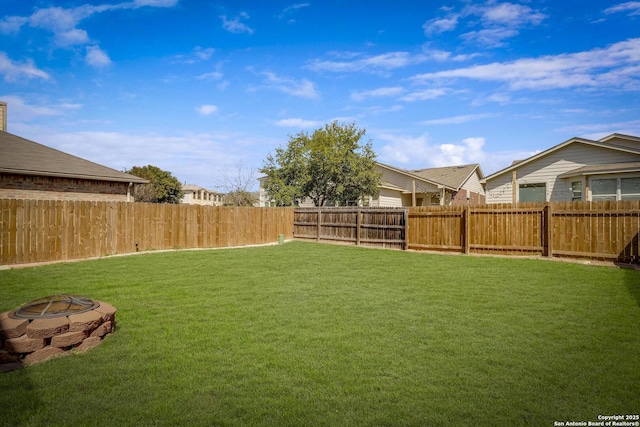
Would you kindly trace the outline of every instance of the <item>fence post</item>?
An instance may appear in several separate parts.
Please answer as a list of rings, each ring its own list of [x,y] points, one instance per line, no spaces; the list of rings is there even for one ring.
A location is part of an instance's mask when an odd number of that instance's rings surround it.
[[[547,257],[551,258],[553,255],[553,249],[552,245],[553,237],[553,228],[552,209],[550,203],[546,203],[543,212],[543,222],[545,225],[545,230],[544,243],[543,241],[544,248],[543,250]]]
[[[362,213],[361,209],[357,209],[356,214],[356,246],[360,246],[361,232],[361,213]]]
[[[317,217],[317,237],[316,239],[318,243],[320,241],[321,231],[321,208],[318,208]]]
[[[462,220],[463,221],[464,239],[464,254],[470,254],[470,208],[467,204],[464,209]]]
[[[403,250],[407,250],[409,246],[408,237],[408,229],[409,223],[408,219],[409,215],[409,209],[404,208],[403,213],[404,231],[403,229],[404,237]]]

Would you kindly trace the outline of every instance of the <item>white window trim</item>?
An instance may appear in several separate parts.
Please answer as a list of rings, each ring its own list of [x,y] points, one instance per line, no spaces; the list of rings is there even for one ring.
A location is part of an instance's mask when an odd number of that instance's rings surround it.
[[[616,201],[621,201],[621,179],[626,178],[640,178],[640,173],[627,173],[625,174],[614,174],[596,175],[592,175],[587,177],[588,184],[588,201],[593,201],[592,182],[599,179],[617,179],[616,190]]]

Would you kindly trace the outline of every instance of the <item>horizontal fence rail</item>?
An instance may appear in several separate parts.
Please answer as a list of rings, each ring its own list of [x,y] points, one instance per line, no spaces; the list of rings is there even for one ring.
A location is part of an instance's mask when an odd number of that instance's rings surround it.
[[[142,251],[174,249],[232,247],[277,242],[280,234],[289,239],[293,238],[293,208],[214,207],[180,204],[158,204],[110,202],[1,199],[0,204],[0,265],[23,264],[88,258]]]
[[[523,203],[518,205],[444,206],[385,209],[375,208],[296,208],[294,216],[294,237],[352,244],[422,250],[485,254],[526,255],[540,255],[550,257],[570,257],[611,260],[625,262],[640,263],[640,201],[616,202]]]

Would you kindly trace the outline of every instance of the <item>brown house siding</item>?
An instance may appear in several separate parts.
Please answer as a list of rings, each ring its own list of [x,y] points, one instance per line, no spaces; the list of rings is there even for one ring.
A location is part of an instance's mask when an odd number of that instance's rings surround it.
[[[451,206],[462,205],[478,205],[485,204],[486,200],[485,196],[474,192],[470,192],[464,189],[461,189],[456,193],[451,202]],[[467,201],[467,195],[470,198]]]
[[[9,174],[0,173],[0,198],[19,199],[78,200],[107,201],[127,201],[128,183],[124,182],[113,182],[57,177],[49,177]],[[133,201],[132,195],[129,201]],[[133,194],[133,188],[130,193]]]

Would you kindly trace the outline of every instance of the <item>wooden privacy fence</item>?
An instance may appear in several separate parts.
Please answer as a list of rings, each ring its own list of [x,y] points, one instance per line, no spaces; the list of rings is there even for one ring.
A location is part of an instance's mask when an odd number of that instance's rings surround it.
[[[299,239],[312,239],[318,241],[328,241],[336,243],[342,243],[369,246],[377,246],[389,248],[405,249],[407,245],[406,236],[407,214],[406,209],[356,208],[296,208],[294,215],[294,238]]]
[[[306,239],[419,250],[450,251],[467,253],[536,255],[616,260],[624,262],[640,263],[640,201],[625,201],[621,202],[581,202],[505,205],[426,207],[387,209],[369,208],[295,209],[294,237]]]
[[[638,240],[640,229],[640,201],[607,202],[570,202],[560,203],[504,205],[490,205],[473,207],[413,208],[409,210],[408,237],[409,249],[449,250],[467,253],[513,254],[537,254],[547,256],[618,260],[624,262],[640,262],[640,246]]]
[[[228,247],[277,242],[280,234],[290,240],[293,236],[293,208],[249,208],[162,204],[145,204],[141,203],[2,199],[0,203],[0,265],[6,265],[78,259],[151,250]]]
[[[463,207],[371,208],[249,208],[106,202],[0,199],[0,265],[22,264],[87,258],[149,250],[228,247],[276,242],[281,234],[287,239],[293,238],[400,249],[451,251],[465,253],[532,254],[548,256],[606,259],[640,263],[640,201],[497,205]]]

